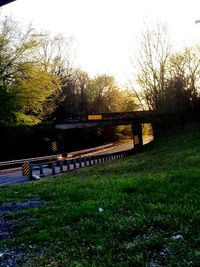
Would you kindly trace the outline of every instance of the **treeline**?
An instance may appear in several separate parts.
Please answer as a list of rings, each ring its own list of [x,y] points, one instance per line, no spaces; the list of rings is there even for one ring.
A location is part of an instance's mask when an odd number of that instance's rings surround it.
[[[46,33],[36,31],[31,25],[24,27],[10,17],[5,17],[0,19],[0,124],[1,136],[0,140],[1,154],[0,158],[11,158],[29,156],[39,153],[45,153],[46,149],[42,149],[41,139],[46,137],[51,138],[52,133],[40,133],[35,126],[46,120],[57,120],[66,116],[74,116],[95,113],[99,113],[121,111],[130,111],[138,107],[136,103],[134,93],[130,90],[120,88],[113,76],[101,75],[92,78],[85,72],[73,66],[73,38],[65,38],[60,35],[53,37]],[[125,133],[127,134],[125,127],[111,127],[106,129],[102,128],[87,130],[85,132],[69,134],[69,137],[64,136],[68,143],[73,143],[76,139],[76,149],[84,144],[111,141],[111,136],[115,139],[119,138]],[[70,135],[74,137],[74,140],[69,141]],[[77,139],[77,135],[82,138]]]
[[[0,120],[9,123],[18,124],[33,125],[49,117],[55,116],[59,116],[59,113],[70,115],[85,114],[90,113],[132,110],[135,106],[134,94],[128,90],[121,90],[114,78],[106,75],[102,75],[91,79],[87,73],[73,67],[71,60],[71,52],[74,41],[70,38],[65,38],[58,36],[52,38],[47,34],[38,33],[30,26],[23,30],[18,26],[21,26],[11,19],[7,17],[0,22]]]
[[[200,117],[200,46],[185,48],[180,52],[173,52],[166,25],[159,24],[153,29],[148,29],[142,33],[141,38],[140,47],[136,61],[137,77],[136,81],[140,85],[141,91],[137,95],[143,108],[157,111],[163,114],[163,121],[158,121],[155,127],[158,130],[169,130],[191,121],[199,121]]]

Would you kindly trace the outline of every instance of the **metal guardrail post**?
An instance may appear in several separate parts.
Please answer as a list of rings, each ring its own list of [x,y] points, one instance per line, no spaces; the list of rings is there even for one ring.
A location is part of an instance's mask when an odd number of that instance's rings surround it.
[[[79,168],[82,168],[82,158],[80,157],[78,158]]]
[[[88,157],[89,165],[90,167],[92,165],[91,160],[91,156]]]
[[[60,172],[63,172],[63,161],[60,161]]]
[[[40,176],[44,176],[43,168],[43,164],[39,164]]]
[[[31,163],[29,163],[29,167],[30,171],[29,176],[29,180],[32,180],[33,178],[33,164]]]
[[[76,159],[73,159],[73,169],[76,169]]]
[[[87,159],[88,158],[84,157],[84,165],[86,168],[87,164]]]
[[[55,175],[56,174],[55,167],[55,162],[53,160],[51,166],[52,164],[52,175]]]
[[[67,161],[65,160],[63,160],[63,169],[65,165],[67,168]],[[64,168],[63,171],[64,173]],[[67,172],[67,169],[66,170]]]
[[[70,161],[68,160],[66,160],[67,171],[70,171]]]

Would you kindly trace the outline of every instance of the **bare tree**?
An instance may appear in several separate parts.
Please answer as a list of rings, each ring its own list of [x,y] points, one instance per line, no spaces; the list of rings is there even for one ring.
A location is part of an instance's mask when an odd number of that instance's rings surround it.
[[[51,38],[47,33],[44,37],[43,41],[37,51],[36,58],[40,64],[42,64],[46,71],[48,71],[55,75],[60,76],[61,80],[65,78],[68,72],[71,71],[72,67],[73,57],[73,46],[74,38],[72,37],[67,37],[67,38],[61,35],[58,35]]]
[[[167,31],[167,27],[161,24],[157,24],[156,29],[146,29],[142,34],[140,42],[140,49],[136,60],[137,62],[137,67],[138,71],[137,80],[142,90],[142,96],[147,106],[151,110],[158,110],[160,105],[159,104],[163,97],[165,85],[165,82],[167,78],[168,66],[168,60],[170,55],[171,47]]]
[[[68,98],[70,107],[72,100],[74,101],[74,97],[70,98],[69,95],[72,96],[71,92],[75,90],[75,86],[74,82],[75,82],[74,74],[75,72],[73,67],[74,43],[74,37],[63,37],[62,35],[58,35],[52,38],[47,33],[44,37],[34,56],[35,60],[37,61],[39,65],[43,67],[44,70],[59,78],[60,84],[60,88],[52,94],[47,99],[44,106],[43,111],[41,114],[41,118],[45,119],[54,114],[51,113],[54,113],[58,107],[63,105],[67,98]]]

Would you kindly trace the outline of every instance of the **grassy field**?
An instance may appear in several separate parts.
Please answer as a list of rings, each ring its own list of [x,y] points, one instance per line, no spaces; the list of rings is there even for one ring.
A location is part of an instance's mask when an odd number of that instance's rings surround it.
[[[196,125],[183,130],[181,132],[158,139],[145,151],[127,158],[83,169],[66,174],[61,177],[46,179],[24,185],[0,188],[0,226],[1,220],[7,234],[0,235],[0,266],[64,266],[68,267],[131,266],[147,266],[151,267],[166,266],[200,266],[200,126]],[[26,209],[23,202],[38,200],[38,206]],[[7,211],[5,207],[12,207]],[[7,265],[10,261],[14,265]]]

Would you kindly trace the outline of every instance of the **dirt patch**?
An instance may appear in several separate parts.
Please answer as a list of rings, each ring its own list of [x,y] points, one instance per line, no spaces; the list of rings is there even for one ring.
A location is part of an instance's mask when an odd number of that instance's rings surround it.
[[[17,221],[15,220],[8,220],[0,217],[0,240],[6,239],[10,237],[11,235],[12,230],[15,225],[16,225]]]
[[[13,212],[16,212],[31,208],[36,208],[41,206],[47,203],[43,200],[39,198],[34,198],[23,202],[21,201],[14,202],[4,203],[0,205],[0,241],[6,239],[10,238],[12,235],[14,227],[17,225],[18,221],[16,220],[11,220],[7,218],[7,214],[8,215]],[[6,266],[7,267],[11,267],[18,266],[17,262],[18,262],[23,258],[27,256],[28,255],[25,255],[16,248],[8,249],[4,249],[0,247],[0,267]]]
[[[35,199],[30,199],[24,202],[18,201],[16,202],[4,203],[0,205],[0,216],[3,215],[5,215],[11,212],[15,212],[30,208],[34,208],[39,207],[45,204],[45,201],[41,199],[37,198],[33,198]]]
[[[0,205],[0,240],[2,240],[8,238],[12,235],[12,230],[17,223],[17,220],[11,220],[6,218],[6,214],[7,215],[12,212],[17,212],[26,209],[39,207],[45,204],[45,201],[38,198],[33,198],[35,199],[30,199],[24,202],[19,202],[21,201],[14,202],[4,203]]]

